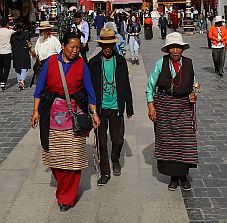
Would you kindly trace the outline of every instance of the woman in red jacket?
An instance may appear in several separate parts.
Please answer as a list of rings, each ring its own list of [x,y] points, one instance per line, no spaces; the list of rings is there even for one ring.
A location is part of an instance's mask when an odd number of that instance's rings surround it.
[[[223,21],[221,16],[216,16],[215,19],[215,25],[212,26],[209,32],[209,38],[211,39],[212,47],[212,56],[215,68],[215,72],[218,76],[223,77],[224,69],[223,71],[225,60],[226,49],[227,41],[227,30],[225,26],[223,25]]]

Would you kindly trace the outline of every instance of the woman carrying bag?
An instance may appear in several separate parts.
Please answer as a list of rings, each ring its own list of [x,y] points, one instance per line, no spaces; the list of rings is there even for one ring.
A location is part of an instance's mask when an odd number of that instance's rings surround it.
[[[58,183],[56,194],[59,206],[61,211],[66,211],[71,207],[75,205],[75,200],[79,185],[81,173],[81,170],[89,166],[86,152],[86,139],[87,133],[74,133],[72,118],[67,105],[65,92],[61,76],[61,70],[59,64],[61,64],[70,98],[70,102],[74,113],[83,113],[89,105],[91,113],[94,127],[98,127],[100,123],[99,117],[96,112],[96,100],[94,90],[91,81],[90,73],[86,64],[79,54],[81,46],[80,38],[74,33],[68,33],[63,37],[62,44],[62,51],[57,55],[51,56],[45,63],[42,68],[41,72],[34,95],[34,107],[30,125],[35,128],[40,120],[40,133],[42,149],[42,157],[44,165],[50,167],[53,174]],[[82,96],[84,91],[87,96],[88,103],[86,107],[86,97]]]

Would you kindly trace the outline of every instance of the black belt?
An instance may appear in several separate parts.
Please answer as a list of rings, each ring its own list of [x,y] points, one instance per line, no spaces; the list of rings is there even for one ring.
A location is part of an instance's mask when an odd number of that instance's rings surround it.
[[[162,88],[158,88],[157,93],[158,93],[170,96],[179,97],[189,97],[189,94],[185,94],[179,95],[173,93],[172,94],[170,90],[166,90]]]

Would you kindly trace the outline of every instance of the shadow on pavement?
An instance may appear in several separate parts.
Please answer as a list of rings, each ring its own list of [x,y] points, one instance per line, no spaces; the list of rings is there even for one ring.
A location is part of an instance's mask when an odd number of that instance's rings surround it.
[[[154,157],[155,144],[153,143],[144,148],[143,152],[142,152],[144,157],[145,163],[152,166],[152,175],[157,178],[158,181],[163,183],[168,184],[169,182],[169,177],[159,173],[157,167],[157,162]]]
[[[214,74],[215,72],[214,71],[214,67],[203,67],[202,69],[206,71],[207,72]]]

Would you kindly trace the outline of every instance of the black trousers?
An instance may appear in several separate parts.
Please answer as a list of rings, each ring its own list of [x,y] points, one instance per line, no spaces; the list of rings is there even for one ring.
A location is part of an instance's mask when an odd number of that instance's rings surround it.
[[[123,146],[124,140],[124,134],[125,130],[124,123],[124,118],[123,116],[119,116],[117,115],[118,111],[113,109],[103,109],[101,115],[101,123],[99,129],[99,139],[100,161],[100,166],[101,174],[104,175],[110,175],[110,168],[108,152],[107,145],[107,135],[108,125],[109,127],[109,131],[112,143],[112,145],[111,158],[112,162],[118,162],[120,158],[120,154]]]
[[[0,54],[0,82],[3,83],[7,83],[8,78],[11,66],[11,53],[9,54]]]
[[[167,28],[162,26],[160,28],[161,31],[161,35],[162,39],[166,38],[167,30]]]
[[[208,35],[210,34],[208,32],[207,34],[207,38],[208,44],[208,48],[211,49],[212,43],[211,45],[211,40]]]
[[[87,63],[88,62],[87,57],[86,53],[87,55],[88,45],[85,46],[87,47],[81,47],[80,53],[81,53],[82,58],[83,58],[85,63]]]
[[[224,73],[224,66],[225,60],[226,48],[224,47],[222,48],[212,48],[212,56],[215,68],[215,73]]]

